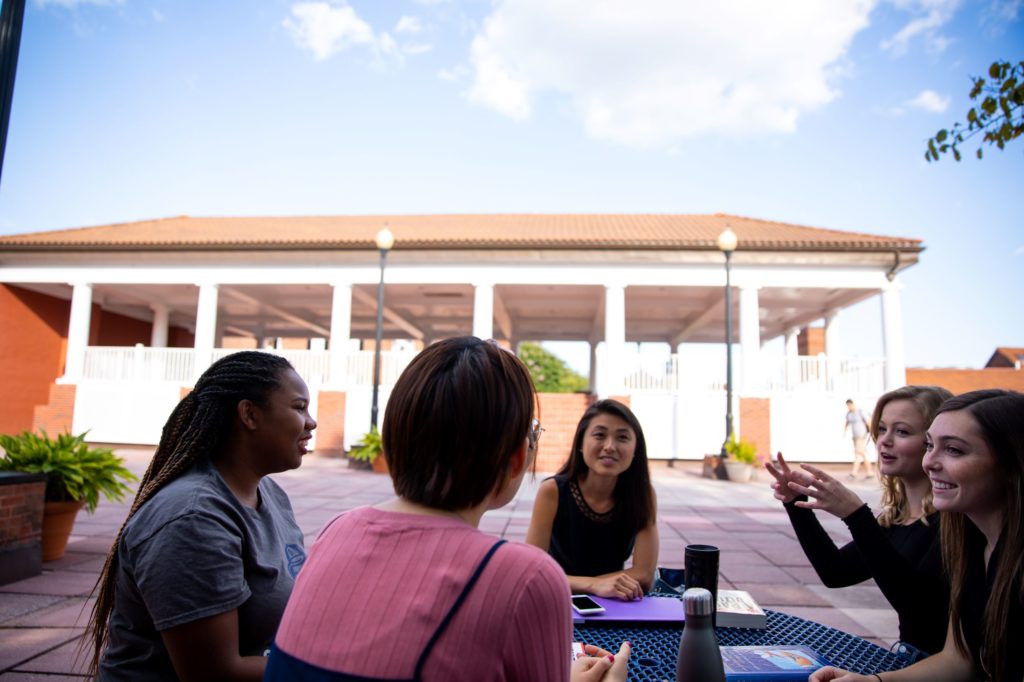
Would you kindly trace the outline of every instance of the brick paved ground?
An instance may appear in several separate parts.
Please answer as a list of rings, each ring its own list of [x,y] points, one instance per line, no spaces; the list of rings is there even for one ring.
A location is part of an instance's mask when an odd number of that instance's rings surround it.
[[[722,548],[720,586],[749,590],[762,605],[832,626],[888,646],[897,638],[897,619],[873,582],[837,590],[823,588],[799,547],[782,506],[771,497],[766,472],[750,483],[729,483],[699,478],[699,464],[677,462],[674,469],[658,464],[652,468],[659,499],[660,565],[681,567],[686,543],[710,543]],[[45,564],[43,575],[0,587],[0,677],[6,682],[82,680],[74,656],[92,603],[88,597],[102,567],[103,557],[127,511],[127,505],[102,502],[94,515],[80,513],[65,557]],[[325,521],[340,511],[390,498],[390,480],[385,476],[348,469],[344,460],[310,456],[301,469],[274,477],[288,491],[308,544]],[[484,516],[481,529],[512,540],[524,540],[537,483],[528,480],[512,504]],[[145,469],[151,449],[125,448],[118,451],[139,475]],[[876,483],[870,481],[850,485],[874,507],[879,499]],[[839,542],[850,539],[843,523],[831,516],[821,515],[826,527]],[[846,467],[834,467],[835,471],[845,475]]]

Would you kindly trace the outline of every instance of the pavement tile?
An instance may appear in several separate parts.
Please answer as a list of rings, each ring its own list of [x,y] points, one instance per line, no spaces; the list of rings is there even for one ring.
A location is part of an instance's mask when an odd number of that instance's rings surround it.
[[[61,645],[77,637],[82,633],[82,629],[68,628],[16,628],[0,627],[0,672],[4,671]]]
[[[861,625],[866,632],[877,636],[891,644],[899,639],[899,620],[897,614],[890,608],[876,609],[842,608],[841,611],[847,616]]]
[[[868,608],[892,610],[888,601],[875,585],[867,583],[840,588],[829,588],[820,584],[808,584],[806,588],[828,601],[833,606],[840,608]]]
[[[785,613],[826,625],[860,637],[871,636],[873,633],[839,609],[824,607],[800,606],[790,606],[785,609]]]
[[[63,600],[60,596],[31,594],[4,593],[0,587],[0,623],[37,611]]]
[[[80,637],[17,666],[18,671],[42,673],[68,673],[84,675],[87,671],[92,650],[83,649]]]
[[[781,566],[795,566],[810,567],[809,562],[800,545],[796,542],[791,540],[780,540],[777,545],[766,547],[762,546],[757,548],[757,552],[763,556],[767,560],[774,564]]]
[[[2,677],[4,682],[84,682],[88,680],[88,677],[63,674],[33,673],[15,671],[3,673]]]
[[[93,598],[71,597],[46,607],[10,620],[5,624],[20,627],[86,627],[95,601]]]
[[[757,583],[783,584],[795,582],[789,574],[779,567],[768,565],[748,566],[734,566],[726,568],[720,568],[720,575],[724,575],[728,579],[737,584],[744,585],[749,585]]]
[[[730,567],[747,566],[758,566],[769,565],[772,563],[757,551],[751,550],[729,550],[720,553],[720,567],[723,571]]]
[[[96,582],[98,574],[77,572],[68,570],[49,571],[44,569],[43,574],[11,583],[0,588],[0,592],[14,592],[24,594],[34,594],[68,596],[84,596],[90,593]]]
[[[50,569],[66,569],[81,563],[93,560],[97,557],[97,553],[87,553],[71,551],[66,551],[64,555],[59,559],[45,563],[45,568]]]
[[[794,584],[750,583],[744,587],[754,598],[761,605],[788,612],[788,606],[820,606],[824,607],[833,606],[827,599],[817,594],[806,586]]]
[[[81,552],[88,552],[105,555],[110,550],[113,545],[117,528],[114,528],[109,534],[89,536],[76,536],[73,534],[69,540],[68,547],[68,551]],[[44,568],[48,568],[48,564],[44,562]]]
[[[782,566],[783,569],[799,583],[807,585],[821,582],[812,566],[806,565],[804,566]]]

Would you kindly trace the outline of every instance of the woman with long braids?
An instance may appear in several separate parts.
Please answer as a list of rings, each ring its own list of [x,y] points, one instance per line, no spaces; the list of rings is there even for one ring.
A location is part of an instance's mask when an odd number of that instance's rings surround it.
[[[942,556],[951,584],[951,599],[945,646],[940,652],[905,669],[866,676],[830,667],[823,668],[812,675],[811,682],[973,682],[980,680],[995,682],[1020,682],[1024,677],[1024,540],[1024,393],[994,389],[969,392],[946,400],[928,430],[926,455],[922,464],[932,482],[935,506],[942,514]]]
[[[261,680],[265,666],[264,654],[273,638],[295,578],[305,558],[302,534],[296,523],[286,493],[266,475],[299,467],[316,423],[308,413],[309,393],[305,383],[285,359],[263,352],[243,351],[224,358],[211,365],[172,413],[163,430],[161,440],[98,580],[99,594],[88,626],[93,652],[91,671],[100,681],[197,680]]]

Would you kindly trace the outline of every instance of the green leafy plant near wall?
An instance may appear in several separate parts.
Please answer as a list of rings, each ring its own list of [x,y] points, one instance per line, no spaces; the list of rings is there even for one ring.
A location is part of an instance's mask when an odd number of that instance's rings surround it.
[[[45,474],[47,478],[45,498],[47,502],[84,501],[88,512],[94,512],[101,493],[110,501],[120,501],[133,490],[126,484],[138,480],[124,465],[123,460],[115,455],[111,449],[90,447],[84,440],[86,433],[78,435],[61,434],[54,441],[43,430],[40,435],[26,431],[19,435],[0,435],[0,446],[5,451],[0,460],[0,470]]]
[[[725,448],[730,457],[736,461],[752,465],[758,464],[758,459],[755,445],[746,440],[741,438],[737,440],[736,435],[732,434],[726,443]]]
[[[381,454],[383,450],[382,445],[382,438],[377,428],[373,426],[370,431],[363,436],[360,443],[353,446],[348,454],[351,459],[368,462],[372,464]]]

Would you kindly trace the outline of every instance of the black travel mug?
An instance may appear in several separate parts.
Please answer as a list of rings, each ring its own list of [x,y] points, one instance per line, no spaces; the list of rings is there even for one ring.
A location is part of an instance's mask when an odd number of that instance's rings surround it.
[[[720,548],[710,545],[692,544],[685,547],[684,572],[685,585],[687,589],[698,587],[706,589],[712,594],[713,615],[712,619],[713,625],[716,621]]]

